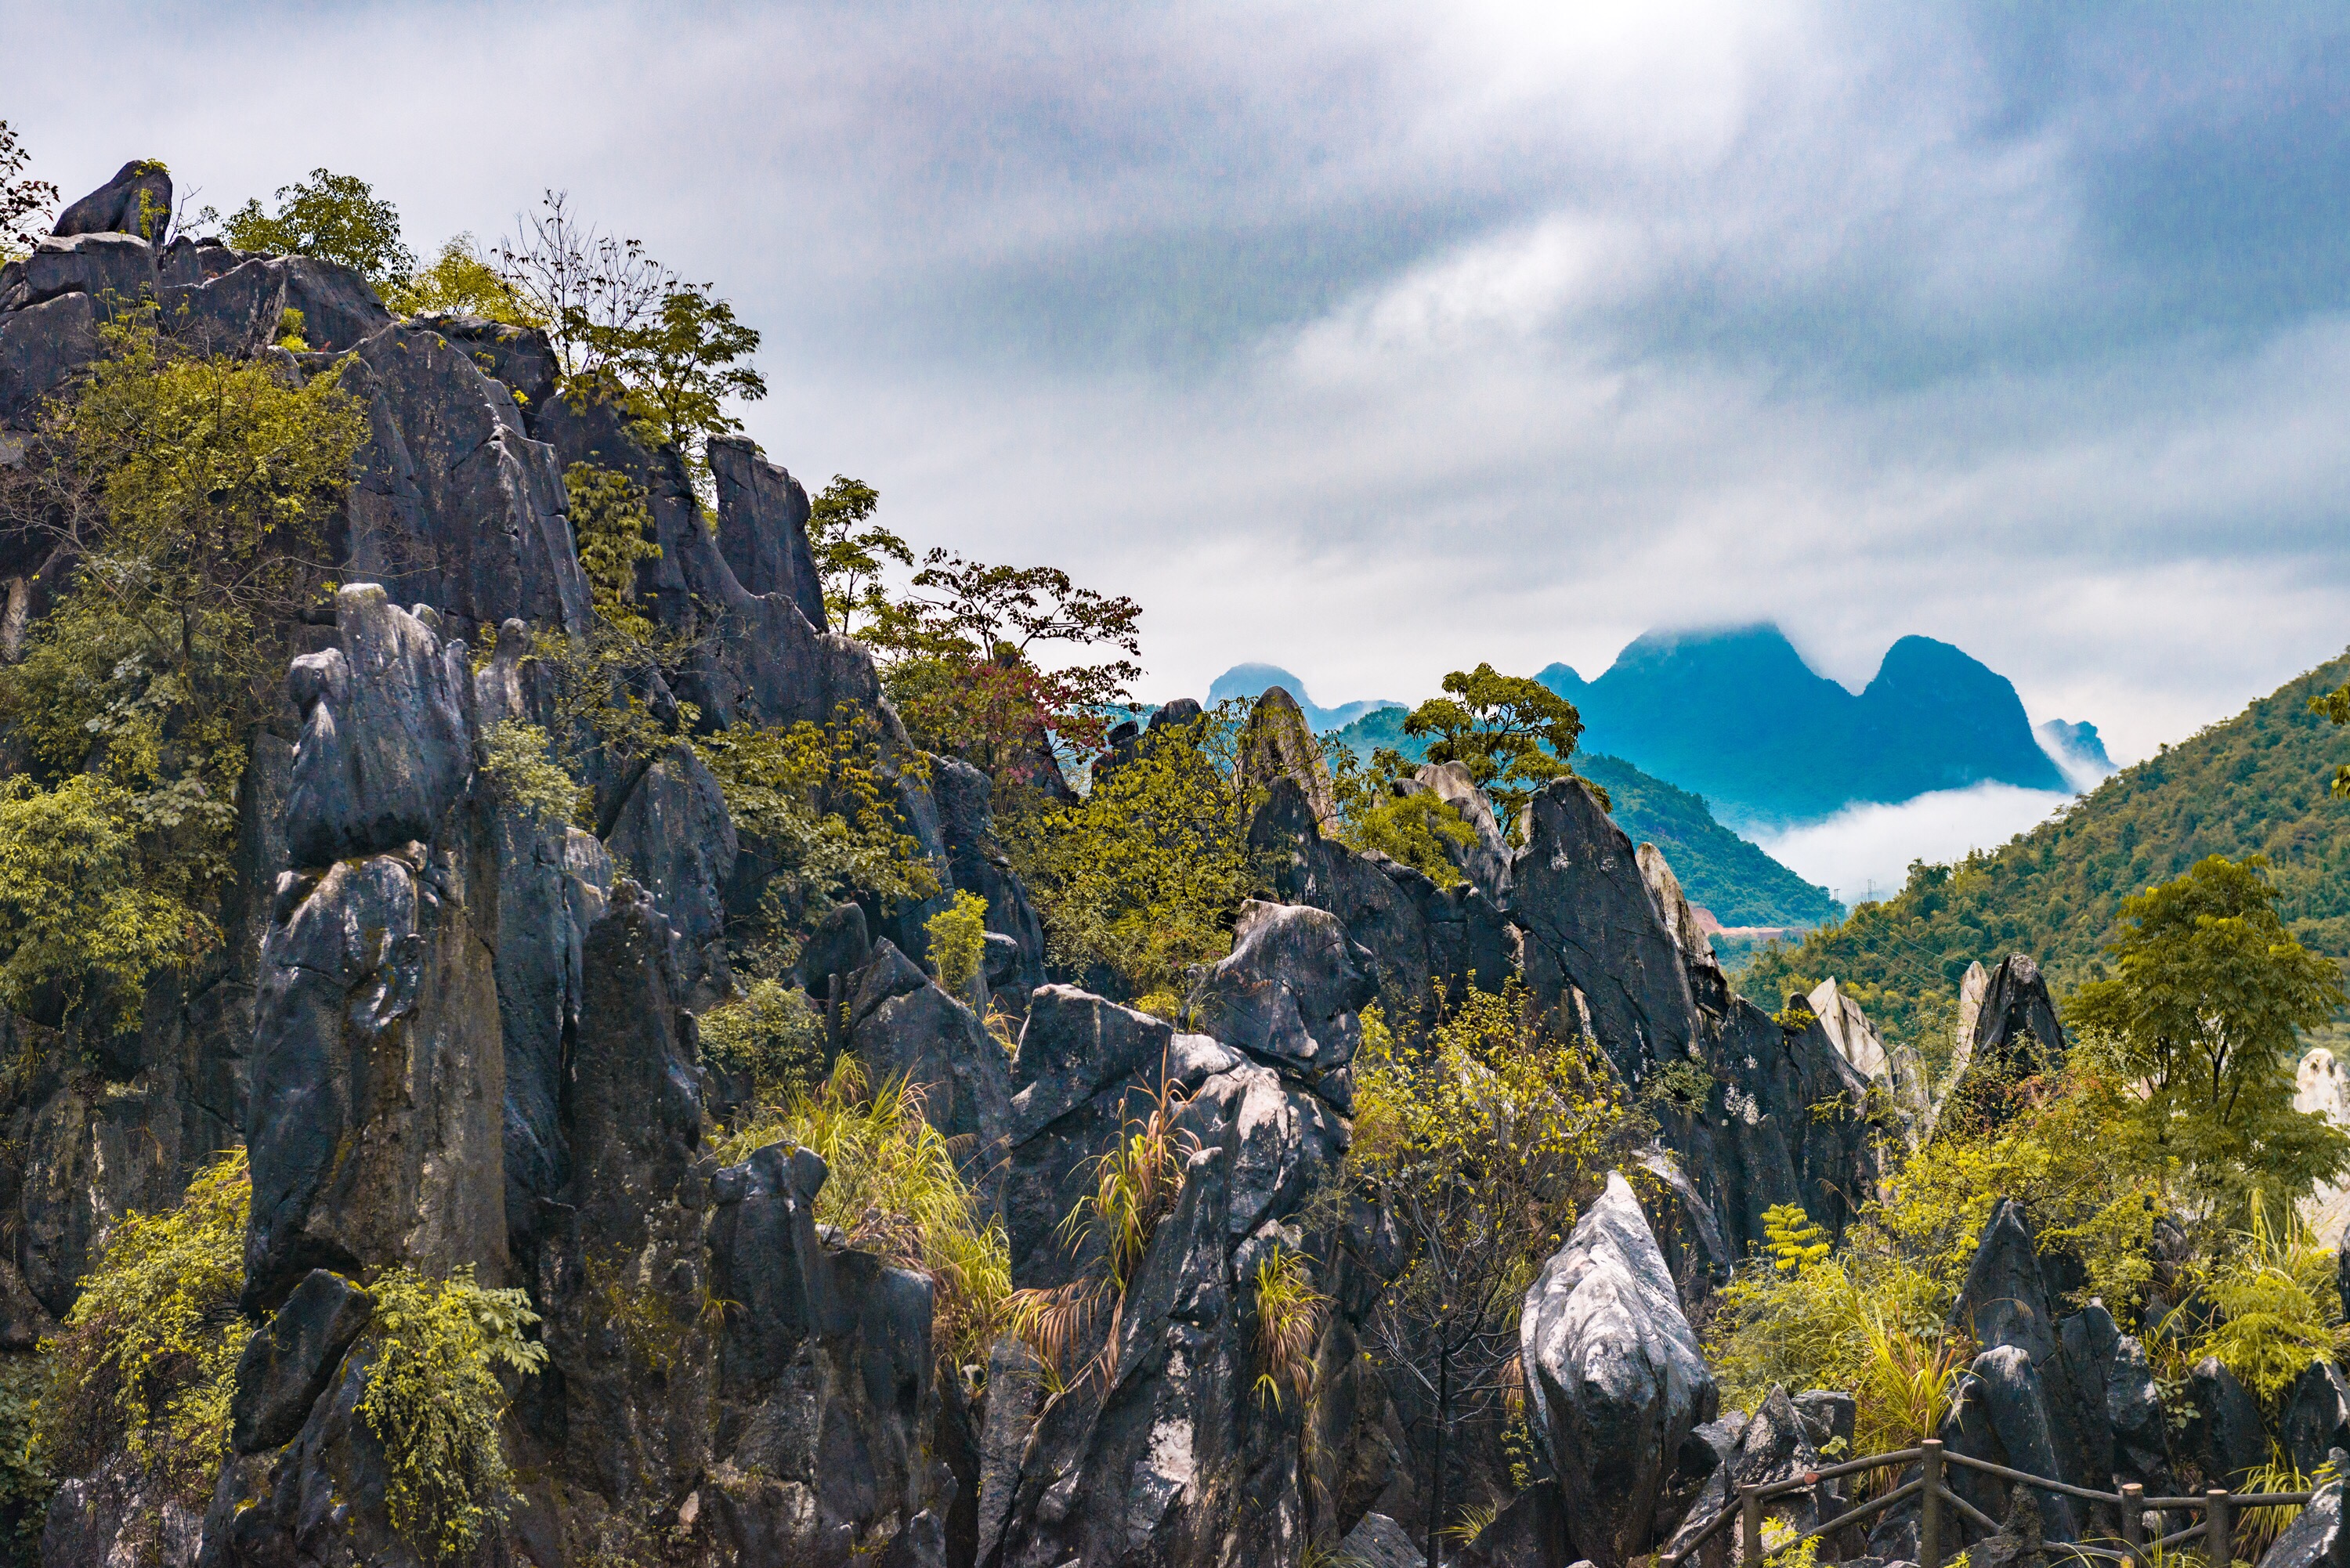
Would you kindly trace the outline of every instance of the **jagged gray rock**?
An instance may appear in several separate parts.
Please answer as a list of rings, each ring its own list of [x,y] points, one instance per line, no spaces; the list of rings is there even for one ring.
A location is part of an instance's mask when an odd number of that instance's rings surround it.
[[[380,581],[404,597],[422,598],[451,618],[456,635],[473,635],[512,618],[579,632],[592,623],[588,586],[574,548],[562,466],[554,449],[530,437],[511,394],[480,369],[463,344],[425,326],[386,326],[367,337],[344,371],[342,384],[368,410],[368,438],[354,459],[356,477],[348,503],[349,573]],[[211,291],[235,286],[241,269],[203,286]]]
[[[42,240],[24,261],[25,304],[39,304],[74,292],[89,296],[101,317],[110,317],[154,297],[161,283],[156,251],[147,241],[128,234],[105,233]]]
[[[337,598],[337,648],[295,659],[286,690],[305,719],[286,808],[286,838],[297,866],[317,867],[431,838],[441,819],[463,793],[471,772],[470,677],[462,644],[444,645],[423,622],[394,605],[380,585],[355,582],[339,589]]]
[[[88,295],[73,294],[0,316],[0,426],[31,427],[36,420],[44,400],[60,394],[68,381],[98,358],[98,311]]]
[[[1335,787],[1318,743],[1294,697],[1279,685],[1267,688],[1254,701],[1240,738],[1239,774],[1245,784],[1268,788],[1275,779],[1287,778],[1296,784],[1318,824],[1326,827],[1336,819]]]
[[[1183,1011],[1188,1026],[1266,1062],[1284,1073],[1315,1086],[1342,1110],[1352,1103],[1351,1064],[1361,1039],[1357,1012],[1376,996],[1372,955],[1350,940],[1343,925],[1329,912],[1311,907],[1248,900],[1242,905],[1232,952],[1206,971],[1192,990]]]
[[[690,748],[677,745],[643,771],[627,795],[603,839],[609,855],[651,893],[673,931],[680,947],[679,961],[698,1005],[706,1006],[725,992],[728,982],[723,940],[727,917],[725,891],[739,853],[739,842],[718,781]]]
[[[1568,777],[1544,785],[1525,809],[1526,837],[1512,866],[1515,913],[1525,925],[1525,977],[1537,1004],[1566,1020],[1585,1022],[1626,1083],[1637,1088],[1658,1064],[1684,1057],[1700,1037],[1697,1006],[1681,956],[1642,875],[1635,847],[1585,782]]]
[[[961,1140],[962,1160],[983,1195],[991,1194],[1001,1175],[1012,1126],[1012,1064],[1006,1053],[967,1004],[951,995],[885,940],[848,987],[847,1047],[875,1077],[901,1076],[924,1090],[924,1115],[944,1136]]]
[[[1177,1033],[1167,1023],[1069,986],[1047,985],[1035,992],[1013,1063],[1012,1142],[1002,1196],[1015,1286],[1055,1287],[1076,1278],[1091,1255],[1072,1251],[1059,1234],[1063,1220],[1091,1186],[1087,1164],[1121,1137],[1128,1122],[1147,1115],[1164,1081],[1185,1092],[1194,1091],[1211,1076],[1239,1066],[1239,1054],[1203,1035]]]
[[[1338,1554],[1366,1568],[1420,1568],[1425,1557],[1419,1548],[1395,1521],[1378,1511],[1366,1512],[1339,1544]]]
[[[940,826],[954,888],[979,895],[988,902],[984,923],[991,936],[1003,936],[1014,945],[1015,957],[1001,977],[993,966],[987,976],[998,1006],[1015,1018],[1025,1012],[1028,994],[1045,981],[1045,942],[1040,919],[995,835],[992,783],[984,773],[958,758],[931,757],[931,792],[937,804]]]
[[[1522,1359],[1527,1374],[1530,1424],[1561,1485],[1577,1550],[1602,1568],[1626,1561],[1646,1548],[1669,1468],[1692,1429],[1715,1416],[1718,1394],[1698,1342],[1682,1312],[1675,1284],[1628,1183],[1617,1172],[1529,1290],[1522,1318]]]
[[[1442,840],[1442,847],[1449,859],[1499,909],[1506,910],[1511,906],[1511,848],[1494,814],[1490,797],[1477,786],[1463,763],[1422,763],[1413,774],[1416,782],[1452,807],[1477,835],[1475,843],[1463,846]]]
[[[2258,1568],[2350,1568],[2350,1529],[2345,1529],[2344,1469],[2350,1469],[2350,1452],[2338,1451],[2330,1457],[2337,1459],[2334,1478],[2316,1489],[2311,1502],[2303,1509],[2262,1557]]]
[[[816,631],[826,630],[827,623],[820,580],[806,536],[812,506],[805,488],[786,470],[767,461],[754,443],[741,436],[718,436],[707,442],[707,455],[716,492],[718,549],[743,587],[750,595],[777,595],[795,605]]]
[[[2305,1367],[2286,1393],[2278,1436],[2293,1464],[2305,1474],[2314,1474],[2334,1449],[2350,1449],[2350,1383],[2333,1362],[2319,1360]]]
[[[313,1270],[292,1293],[282,1308],[249,1339],[238,1364],[231,1406],[231,1445],[236,1453],[248,1454],[283,1446],[296,1437],[338,1370],[345,1353],[367,1325],[374,1307],[372,1295],[342,1275],[325,1270]]]
[[[111,233],[137,235],[149,240],[160,240],[172,210],[173,188],[167,168],[159,161],[141,159],[126,162],[108,182],[63,209],[50,231],[55,237]]]

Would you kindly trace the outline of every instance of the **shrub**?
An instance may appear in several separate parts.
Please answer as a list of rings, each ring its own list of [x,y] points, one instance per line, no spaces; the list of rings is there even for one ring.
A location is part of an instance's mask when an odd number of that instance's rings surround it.
[[[366,1341],[373,1355],[358,1411],[385,1447],[388,1473],[386,1501],[391,1525],[403,1541],[430,1562],[467,1555],[482,1542],[487,1527],[504,1519],[514,1491],[499,1434],[507,1397],[494,1371],[500,1364],[528,1374],[546,1364],[545,1348],[524,1335],[539,1320],[521,1289],[486,1290],[475,1284],[470,1265],[444,1280],[429,1279],[400,1266],[374,1282],[375,1313]]]
[[[968,891],[958,891],[948,908],[931,918],[925,925],[931,938],[930,952],[941,987],[959,999],[967,996],[980,973],[984,956],[986,898]]]
[[[1255,1350],[1259,1373],[1253,1388],[1260,1401],[1269,1399],[1278,1407],[1284,1386],[1302,1402],[1309,1396],[1313,1383],[1315,1352],[1332,1301],[1315,1288],[1310,1266],[1303,1254],[1277,1243],[1259,1263],[1254,1274]]]
[[[49,1371],[36,1422],[36,1452],[49,1472],[88,1473],[121,1448],[182,1502],[199,1510],[205,1504],[227,1448],[229,1396],[248,1327],[237,1313],[252,1184],[245,1154],[232,1150],[197,1174],[176,1208],[150,1215],[132,1212],[111,1228],[59,1334],[46,1343]]]
[[[823,1073],[824,1029],[805,992],[795,986],[771,979],[754,981],[741,997],[722,1003],[699,1015],[700,1042],[705,1057],[720,1067],[750,1076],[754,1098],[763,1105],[779,1105],[813,1085]]]
[[[2255,1207],[2251,1230],[2238,1237],[2235,1250],[2208,1272],[2202,1294],[2219,1314],[2191,1353],[2192,1357],[2217,1356],[2272,1412],[2299,1374],[2314,1361],[2328,1359],[2350,1346],[2350,1331],[2344,1327],[2334,1251],[2323,1246],[2292,1210],[2282,1229],[2270,1222],[2264,1209]]]
[[[854,1056],[843,1054],[820,1087],[793,1094],[785,1105],[769,1109],[716,1149],[721,1162],[735,1163],[776,1142],[810,1148],[825,1160],[829,1173],[815,1204],[816,1220],[837,1228],[843,1241],[930,1278],[934,1289],[933,1344],[941,1364],[955,1366],[983,1359],[1003,1323],[1010,1286],[1009,1244],[999,1220],[982,1221],[950,1140],[926,1121],[921,1088],[896,1076],[872,1087]]]
[[[544,729],[525,720],[504,720],[488,726],[482,733],[482,769],[502,803],[546,826],[559,826],[570,821],[581,804],[582,791],[577,781],[553,761],[551,739]]]

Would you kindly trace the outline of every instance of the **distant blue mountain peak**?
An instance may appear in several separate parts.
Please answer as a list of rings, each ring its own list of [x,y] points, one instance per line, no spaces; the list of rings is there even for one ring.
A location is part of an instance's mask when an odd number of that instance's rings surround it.
[[[1214,680],[1209,688],[1208,701],[1211,704],[1233,698],[1253,700],[1274,686],[1282,686],[1297,703],[1311,728],[1317,732],[1342,728],[1364,714],[1384,707],[1399,705],[1384,700],[1365,700],[1345,703],[1334,708],[1323,708],[1310,700],[1302,680],[1292,672],[1269,663],[1251,662],[1233,666]]]

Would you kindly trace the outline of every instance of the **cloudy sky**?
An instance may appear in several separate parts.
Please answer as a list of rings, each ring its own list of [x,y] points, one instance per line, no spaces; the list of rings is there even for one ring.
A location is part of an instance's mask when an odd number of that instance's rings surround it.
[[[839,472],[873,483],[902,533],[991,558],[1054,563],[1146,604],[1147,697],[1196,692],[1229,663],[1261,658],[1298,670],[1318,701],[1424,695],[1444,670],[1482,659],[1524,672],[1563,658],[1592,676],[1644,628],[1775,618],[1822,670],[1857,687],[1899,634],[1950,639],[2014,679],[2033,716],[2094,720],[2125,759],[2221,716],[2350,642],[2350,15],[2336,7],[1419,5],[660,6],[282,5],[119,7],[0,0],[0,102],[47,175],[77,195],[131,156],[157,156],[223,209],[323,165],[365,177],[398,205],[420,253],[459,229],[494,238],[547,187],[726,294],[764,333],[772,397],[744,412],[753,435],[813,485]]]

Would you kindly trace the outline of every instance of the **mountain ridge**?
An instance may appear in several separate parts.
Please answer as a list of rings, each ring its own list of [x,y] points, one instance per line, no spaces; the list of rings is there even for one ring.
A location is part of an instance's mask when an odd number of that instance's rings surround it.
[[[2035,735],[2012,683],[1953,645],[1912,634],[1891,644],[1869,684],[1857,694],[1812,670],[1776,624],[1757,624],[1700,631],[1651,630],[1627,646],[1600,677],[1588,682],[1564,662],[1548,665],[1534,679],[1576,705],[1585,722],[1585,743],[1706,798],[1719,817],[1737,827],[1777,827],[1824,819],[1848,804],[1897,803],[1928,793],[1993,781],[2034,789],[2070,790],[2069,780]]]

